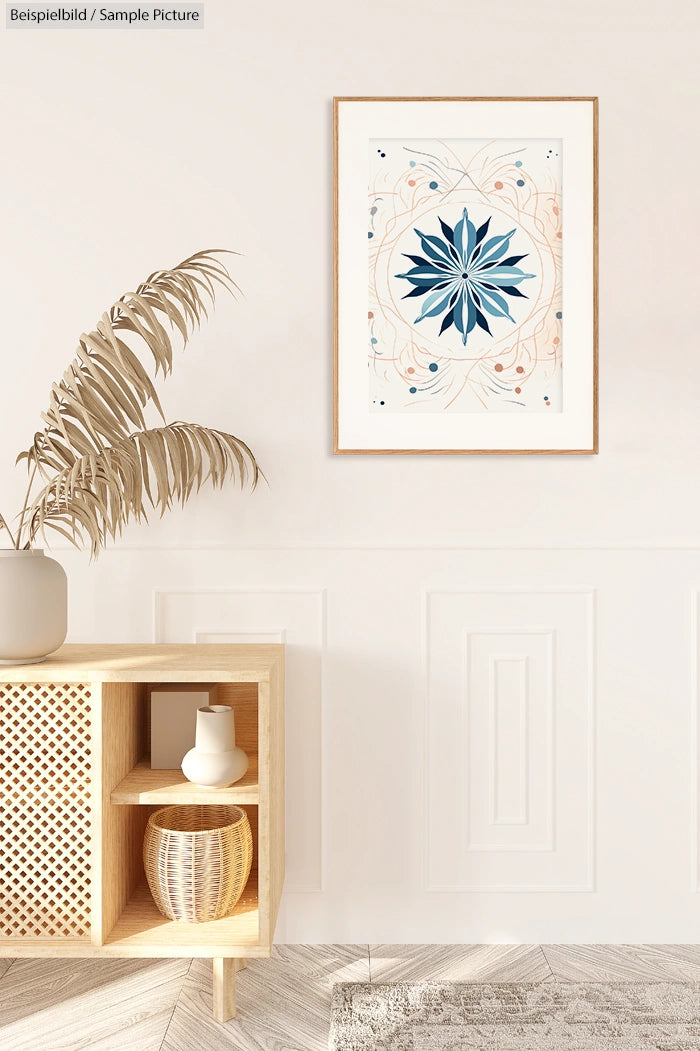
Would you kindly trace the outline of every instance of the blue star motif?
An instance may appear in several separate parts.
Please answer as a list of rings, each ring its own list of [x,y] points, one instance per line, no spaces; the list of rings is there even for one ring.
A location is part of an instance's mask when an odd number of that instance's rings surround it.
[[[477,230],[464,207],[462,216],[453,229],[439,217],[443,237],[425,234],[415,229],[425,256],[406,255],[414,264],[412,270],[394,277],[406,280],[415,287],[402,298],[426,296],[416,322],[444,314],[439,335],[453,325],[461,333],[463,345],[467,344],[468,336],[477,325],[491,336],[487,316],[507,318],[515,323],[510,313],[506,296],[528,298],[515,286],[536,275],[527,273],[516,266],[526,255],[507,256],[510,241],[516,230],[486,239],[492,216]]]

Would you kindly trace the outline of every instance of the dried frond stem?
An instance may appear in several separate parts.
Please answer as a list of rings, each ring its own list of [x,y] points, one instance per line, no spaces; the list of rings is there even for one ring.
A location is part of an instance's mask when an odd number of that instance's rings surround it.
[[[52,385],[48,410],[41,415],[46,427],[37,433],[31,446],[16,458],[27,461],[30,478],[15,537],[0,515],[0,527],[6,528],[16,549],[26,540],[27,547],[49,527],[79,547],[87,538],[94,558],[108,540],[119,534],[130,519],[146,519],[146,505],[156,508],[162,516],[175,502],[183,503],[208,480],[220,487],[229,477],[256,485],[261,471],[247,444],[228,433],[182,422],[167,424],[153,381],[140,357],[124,337],[135,338],[139,348],[147,350],[157,375],[169,376],[173,362],[172,330],[177,330],[185,344],[213,305],[218,286],[234,294],[239,290],[219,256],[221,250],[209,249],[192,255],[171,270],[154,271],[134,292],[125,294],[103,313],[94,330],[81,335],[75,356],[58,383]],[[144,409],[151,402],[163,420],[164,426],[148,429]],[[37,472],[44,486],[30,503],[30,496]]]

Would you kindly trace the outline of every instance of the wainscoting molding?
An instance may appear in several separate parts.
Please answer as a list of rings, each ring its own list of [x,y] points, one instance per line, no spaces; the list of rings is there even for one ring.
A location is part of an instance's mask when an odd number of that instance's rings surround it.
[[[423,601],[426,720],[426,889],[452,892],[537,891],[594,891],[594,591],[542,590],[425,591]]]
[[[530,806],[529,780],[530,770],[528,745],[531,731],[530,720],[530,692],[531,663],[529,655],[511,656],[490,656],[488,664],[489,698],[489,758],[491,775],[489,779],[489,825],[527,825]],[[503,731],[510,725],[517,726],[517,733],[509,735]],[[551,767],[551,731],[549,737]]]
[[[287,839],[287,863],[286,892],[319,892],[323,890],[323,828],[322,725],[323,669],[326,638],[326,611],[325,590],[221,589],[155,589],[153,595],[153,638],[155,642],[286,642],[286,754],[287,818],[293,814],[295,835]]]
[[[691,890],[696,893],[700,893],[700,589],[692,589],[690,596],[691,655],[690,765],[691,794]]]
[[[464,641],[463,679],[460,685],[460,699],[469,745],[466,769],[465,795],[469,802],[466,849],[470,851],[554,851],[554,783],[555,771],[554,708],[554,668],[555,634],[553,630],[509,630],[487,632],[466,631]],[[505,797],[515,814],[501,811],[501,802]],[[509,667],[518,669],[517,677],[504,674]]]
[[[553,942],[684,942],[700,931],[700,549],[516,548],[229,549],[193,551],[109,551],[92,566],[81,552],[59,552],[70,579],[70,642],[135,642],[281,638],[289,648],[288,703],[289,766],[288,891],[282,905],[277,937],[280,942]]]

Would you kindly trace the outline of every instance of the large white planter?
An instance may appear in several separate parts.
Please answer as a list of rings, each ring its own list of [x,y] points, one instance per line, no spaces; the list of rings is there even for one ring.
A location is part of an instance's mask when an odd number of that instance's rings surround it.
[[[182,770],[188,780],[203,788],[220,788],[225,787],[239,780],[246,773],[248,766],[248,758],[245,752],[235,744],[235,725],[234,710],[229,706],[221,705],[201,706],[197,712],[195,747],[186,753],[182,761]]]
[[[64,642],[67,632],[67,579],[63,568],[54,560],[45,556],[43,550],[28,550],[0,549],[0,665],[35,663],[42,661]]]

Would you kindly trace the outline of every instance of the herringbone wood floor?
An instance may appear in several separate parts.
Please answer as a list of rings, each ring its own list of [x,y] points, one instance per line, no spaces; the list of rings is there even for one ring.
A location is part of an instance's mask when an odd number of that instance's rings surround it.
[[[700,981],[700,945],[575,946],[314,945],[276,946],[271,960],[252,961],[237,975],[238,1017],[222,1027],[211,1018],[212,971],[210,961],[144,960],[0,960],[0,1048],[4,1051],[77,1051],[84,1048],[122,1051],[327,1051],[331,987],[338,981],[412,981],[433,980],[490,982],[507,981]]]

